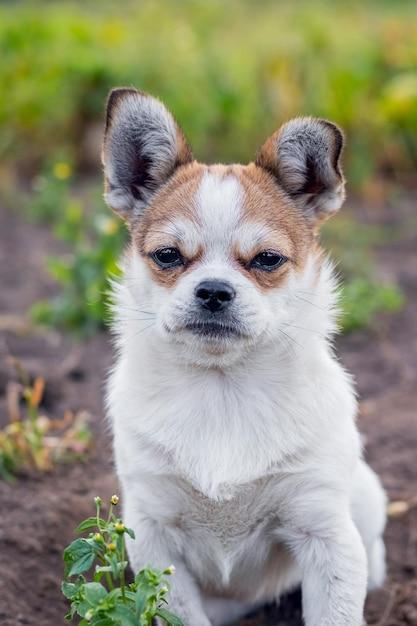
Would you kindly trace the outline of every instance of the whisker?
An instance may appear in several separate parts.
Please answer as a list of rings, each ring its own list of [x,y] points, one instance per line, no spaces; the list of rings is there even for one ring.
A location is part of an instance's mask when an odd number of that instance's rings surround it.
[[[300,289],[298,289],[294,292],[297,293],[305,294],[307,295],[314,296],[317,294],[313,291],[306,290]]]
[[[302,327],[291,323],[285,323],[284,325],[287,327],[298,329],[306,332],[310,332],[316,334],[321,337],[324,338],[325,336],[321,333],[318,331],[314,329]]]
[[[155,322],[149,325],[144,328],[140,329],[138,332],[133,335],[133,337],[137,337],[140,334],[154,326],[155,326]]]
[[[135,313],[139,313],[151,315],[155,315],[155,312],[139,309],[135,307],[129,307],[123,304],[124,305],[117,305],[117,308],[121,310],[131,311]]]
[[[118,322],[126,322],[124,323],[133,322],[141,322],[145,321],[148,322],[156,319],[155,317],[151,318],[152,317],[147,318],[143,318],[125,317],[119,317],[119,316],[116,318]]]
[[[293,342],[293,344],[301,348],[302,347],[294,338],[289,335],[284,331],[281,329],[279,329],[279,332],[287,337],[287,339]]]
[[[320,306],[300,296],[296,294],[294,294],[296,298],[322,311],[326,311],[326,308]]]

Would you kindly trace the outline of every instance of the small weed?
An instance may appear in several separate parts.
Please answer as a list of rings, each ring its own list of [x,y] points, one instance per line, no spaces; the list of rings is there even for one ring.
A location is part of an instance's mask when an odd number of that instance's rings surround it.
[[[55,420],[47,417],[40,412],[39,407],[44,393],[45,383],[43,378],[37,377],[32,384],[27,373],[17,359],[11,359],[19,377],[19,382],[10,382],[7,389],[7,399],[9,422],[0,432],[0,477],[7,480],[13,480],[21,471],[37,470],[43,472],[50,471],[57,462],[70,461],[76,459],[83,458],[90,444],[91,434],[88,424],[88,414],[82,411],[74,415],[71,411],[65,412],[63,419]],[[25,408],[22,415],[21,406],[22,400]]]
[[[181,620],[166,609],[169,586],[166,577],[174,573],[173,565],[161,571],[146,567],[138,573],[132,583],[126,583],[125,571],[128,563],[125,548],[125,534],[135,539],[134,531],[126,527],[121,519],[114,514],[114,507],[120,502],[117,496],[111,497],[107,519],[101,517],[102,499],[95,497],[96,515],[85,520],[76,529],[79,534],[89,530],[88,537],[76,539],[64,550],[65,579],[62,585],[62,592],[72,605],[66,619],[71,621],[80,616],[79,626],[151,626],[155,617],[161,617],[169,626],[183,626]],[[90,571],[90,581],[84,576]]]

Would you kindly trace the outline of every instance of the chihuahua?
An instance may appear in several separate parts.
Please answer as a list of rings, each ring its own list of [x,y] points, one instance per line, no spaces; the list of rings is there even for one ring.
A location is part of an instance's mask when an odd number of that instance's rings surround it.
[[[249,165],[205,165],[196,161],[181,129],[162,102],[133,88],[113,89],[108,100],[103,155],[106,203],[126,220],[131,235],[129,246],[121,262],[122,278],[113,284],[114,329],[118,356],[108,384],[107,404],[113,430],[115,459],[123,495],[125,523],[134,529],[137,539],[128,543],[129,559],[135,572],[147,564],[162,568],[172,563],[176,569],[170,596],[170,609],[188,626],[213,626],[231,623],[263,603],[278,602],[283,593],[301,585],[305,626],[362,626],[366,590],[383,584],[385,572],[384,528],[387,502],[379,480],[362,459],[360,438],[355,421],[357,407],[352,379],[333,354],[332,340],[337,328],[337,282],[332,265],[317,241],[320,224],[339,209],[344,199],[344,180],[340,164],[344,138],[338,126],[324,119],[298,118],[286,123],[266,141]]]

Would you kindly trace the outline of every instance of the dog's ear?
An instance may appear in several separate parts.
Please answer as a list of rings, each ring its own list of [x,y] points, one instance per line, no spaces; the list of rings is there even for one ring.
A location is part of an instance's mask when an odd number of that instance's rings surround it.
[[[117,88],[110,92],[107,103],[105,134],[102,155],[105,178],[105,198],[108,205],[129,221],[133,221],[138,217],[157,190],[165,183],[178,167],[193,160],[192,154],[183,133],[171,114],[159,100],[131,88]]]
[[[265,142],[258,153],[256,163],[271,173],[312,224],[316,224],[330,216],[340,208],[345,198],[344,180],[340,165],[340,158],[344,142],[343,132],[336,125],[326,120],[313,118],[297,118],[285,124]]]

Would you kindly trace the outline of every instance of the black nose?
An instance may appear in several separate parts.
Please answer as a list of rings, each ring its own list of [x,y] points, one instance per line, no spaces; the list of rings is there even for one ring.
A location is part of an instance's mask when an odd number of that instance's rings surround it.
[[[214,313],[227,308],[235,296],[235,292],[231,285],[225,282],[214,280],[208,280],[206,281],[202,281],[197,287],[195,291],[195,295],[200,305]]]

